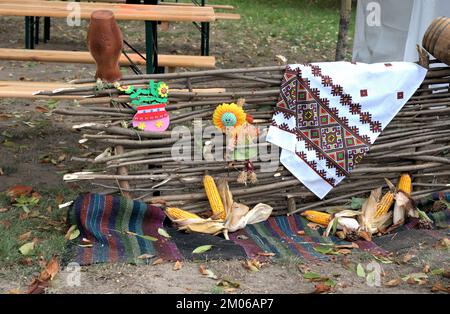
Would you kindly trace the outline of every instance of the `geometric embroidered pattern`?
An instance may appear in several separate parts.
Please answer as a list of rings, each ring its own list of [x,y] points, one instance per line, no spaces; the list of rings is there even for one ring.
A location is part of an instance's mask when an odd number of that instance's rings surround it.
[[[427,70],[417,64],[406,62],[378,63],[373,64],[342,62],[327,62],[323,63],[287,65],[281,83],[280,93],[266,140],[281,148],[280,161],[286,169],[316,195],[322,199],[352,171],[363,159],[382,131],[392,120],[418,88],[426,75]]]

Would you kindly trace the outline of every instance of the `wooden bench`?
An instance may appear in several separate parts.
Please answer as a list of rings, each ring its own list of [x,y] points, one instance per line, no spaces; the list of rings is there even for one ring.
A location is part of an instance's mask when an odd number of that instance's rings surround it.
[[[101,9],[109,10],[113,12],[117,20],[131,20],[154,21],[167,21],[212,22],[216,20],[215,16],[214,9],[210,7],[162,5],[140,5],[122,4],[102,3],[80,2],[80,19],[89,19],[93,11]],[[7,16],[33,16],[63,18],[67,18],[71,11],[67,9],[68,2],[62,1],[26,0],[15,1],[5,0],[0,0],[0,15]]]
[[[78,88],[84,86],[85,84],[74,84],[59,82],[45,82],[23,81],[0,81],[0,98],[12,98],[35,99],[67,99],[72,100],[93,99],[95,98],[86,98],[86,96],[72,95],[53,95],[51,96],[39,94],[42,91],[52,91],[69,88]],[[223,93],[227,90],[223,88],[205,88],[203,89],[193,89],[193,92],[200,94],[205,93]],[[181,92],[186,92],[189,90],[183,89],[171,89],[172,93]],[[86,86],[93,85],[87,83]]]
[[[91,64],[96,63],[88,51],[64,51],[20,49],[0,48],[0,60],[19,61],[53,62]],[[215,68],[215,57],[211,56],[200,56],[178,55],[158,55],[158,62],[159,66],[168,67],[170,72],[172,72],[174,68],[180,67],[191,68]],[[128,55],[133,62],[138,65],[144,65],[147,63],[138,54],[130,53]],[[130,64],[129,60],[122,54],[120,61],[121,66],[129,66]]]
[[[165,5],[184,6],[195,6],[197,5],[193,3],[181,2],[173,2],[161,1],[157,4],[161,5]],[[230,5],[216,4],[205,4],[206,7],[211,7],[215,9],[232,10],[234,10],[234,6]],[[126,0],[80,0],[80,2],[84,2],[93,1],[101,3],[126,3]]]

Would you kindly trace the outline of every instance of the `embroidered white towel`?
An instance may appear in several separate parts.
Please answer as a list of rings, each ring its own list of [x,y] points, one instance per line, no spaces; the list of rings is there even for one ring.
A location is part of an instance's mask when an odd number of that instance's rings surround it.
[[[399,62],[370,64],[347,62],[332,62],[328,63],[298,64],[287,66],[281,86],[280,96],[267,137],[268,141],[282,148],[280,162],[309,189],[321,199],[334,187],[343,180],[360,161],[383,130],[401,109],[424,80],[427,70],[415,63]]]

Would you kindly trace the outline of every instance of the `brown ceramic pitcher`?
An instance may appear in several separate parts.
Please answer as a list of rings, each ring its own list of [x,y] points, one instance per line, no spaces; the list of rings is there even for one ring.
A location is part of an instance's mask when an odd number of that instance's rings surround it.
[[[88,48],[96,63],[97,69],[95,77],[108,82],[113,82],[121,79],[122,75],[120,71],[119,60],[123,46],[123,36],[121,31],[116,22],[113,12],[106,10],[96,10],[91,15],[87,38]]]

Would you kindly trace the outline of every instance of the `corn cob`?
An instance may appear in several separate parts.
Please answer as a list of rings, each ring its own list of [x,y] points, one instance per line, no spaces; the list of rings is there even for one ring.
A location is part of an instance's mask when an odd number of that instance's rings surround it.
[[[375,217],[379,217],[387,213],[388,211],[391,207],[394,201],[394,194],[392,191],[388,191],[382,198],[378,203],[377,206]]]
[[[327,213],[316,211],[311,210],[307,210],[300,214],[310,221],[321,225],[324,226],[328,226],[329,223],[331,219],[331,215]]]
[[[412,187],[411,178],[408,173],[405,173],[401,175],[398,183],[397,189],[402,191],[409,195],[410,195],[412,191]]]
[[[179,208],[173,207],[167,207],[165,213],[166,211],[166,215],[172,220],[184,219],[193,218],[202,218],[197,215],[196,214],[185,211]]]
[[[213,216],[217,219],[223,219],[223,221],[226,217],[226,213],[225,208],[219,194],[218,189],[212,177],[208,175],[205,175],[203,180],[204,188],[212,210]]]

